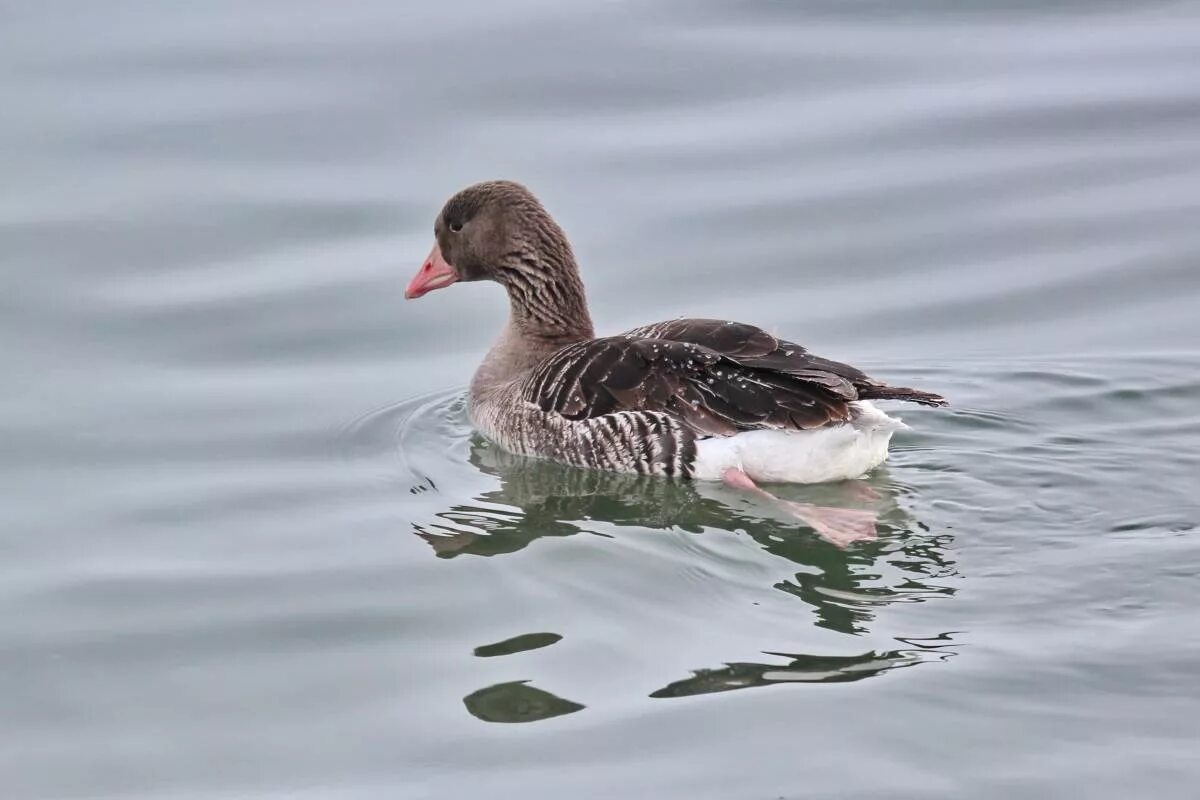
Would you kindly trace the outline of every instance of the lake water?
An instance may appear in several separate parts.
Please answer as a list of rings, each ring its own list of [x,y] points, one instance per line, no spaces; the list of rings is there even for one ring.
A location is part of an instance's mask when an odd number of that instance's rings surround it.
[[[561,2],[82,2],[8,3],[0,12],[0,337],[0,551],[0,784],[4,798],[789,798],[1194,797],[1200,764],[1200,57],[1200,6],[1195,3]],[[945,393],[950,409],[897,408],[912,427],[866,484],[785,489],[788,497],[877,508],[880,540],[840,552],[762,505],[714,487],[591,474],[509,457],[469,433],[461,393],[507,310],[496,287],[472,283],[405,304],[402,288],[428,250],[436,210],[461,185],[495,176],[523,180],[540,195],[574,240],[599,327],[607,332],[683,314],[751,321],[888,379]]]

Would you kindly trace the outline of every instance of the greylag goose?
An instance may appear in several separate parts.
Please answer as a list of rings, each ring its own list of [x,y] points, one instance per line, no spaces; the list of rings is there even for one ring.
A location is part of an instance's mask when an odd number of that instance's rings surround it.
[[[644,326],[613,336],[596,338],[573,251],[563,231],[528,189],[511,181],[492,181],[469,186],[449,199],[434,222],[435,245],[405,291],[409,300],[462,281],[492,280],[507,289],[510,318],[471,381],[467,409],[473,425],[489,439],[513,453],[542,457],[581,467],[702,480],[716,480],[783,505],[822,536],[839,546],[875,535],[874,516],[866,511],[824,508],[781,500],[761,489],[756,482],[817,483],[858,478],[886,460],[890,438],[904,424],[875,407],[871,400],[904,400],[938,407],[946,402],[939,394],[882,383],[851,366],[812,355],[803,347],[748,324],[713,319],[677,319]]]

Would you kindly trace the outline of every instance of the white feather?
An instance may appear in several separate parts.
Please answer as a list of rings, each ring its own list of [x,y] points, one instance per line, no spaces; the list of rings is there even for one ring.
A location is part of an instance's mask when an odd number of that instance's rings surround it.
[[[754,480],[769,483],[817,483],[858,478],[886,460],[891,437],[895,431],[906,428],[903,422],[884,413],[868,401],[857,401],[852,404],[858,412],[852,422],[803,431],[759,430],[743,432],[727,437],[712,437],[698,441],[693,477],[700,480],[719,480],[727,468],[735,467],[744,471]]]

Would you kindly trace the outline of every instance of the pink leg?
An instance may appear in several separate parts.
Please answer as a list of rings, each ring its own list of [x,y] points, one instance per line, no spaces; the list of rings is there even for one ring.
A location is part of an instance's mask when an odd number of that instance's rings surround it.
[[[869,484],[861,480],[847,481],[847,493],[857,501],[866,502],[872,502],[880,499],[881,494]]]
[[[723,482],[730,487],[749,492],[780,506],[809,526],[819,535],[839,548],[843,548],[857,541],[875,539],[877,535],[875,526],[876,516],[873,512],[861,510],[823,507],[781,499],[758,487],[746,472],[736,468],[729,468],[722,475]]]

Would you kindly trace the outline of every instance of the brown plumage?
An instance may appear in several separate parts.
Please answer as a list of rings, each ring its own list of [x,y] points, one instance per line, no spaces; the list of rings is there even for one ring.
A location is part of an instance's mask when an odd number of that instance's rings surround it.
[[[623,410],[665,411],[680,416],[688,427],[700,434],[728,436],[739,431],[767,428],[805,430],[851,419],[851,401],[863,399],[904,399],[931,405],[945,404],[942,397],[904,387],[891,387],[873,380],[854,367],[810,355],[802,346],[778,339],[756,327],[747,324],[705,319],[680,319],[637,328],[621,335],[584,341],[566,347],[547,358],[523,384],[521,399],[575,421]]]
[[[563,232],[528,190],[514,182],[498,181],[471,186],[449,200],[435,222],[436,246],[406,294],[413,298],[457,280],[493,280],[507,288],[511,320],[472,381],[469,406],[475,425],[508,449],[585,466],[652,474],[691,475],[697,440],[765,429],[801,431],[853,423],[863,400],[894,399],[934,406],[946,404],[939,395],[915,389],[889,386],[846,364],[814,356],[803,347],[748,324],[706,319],[679,319],[647,325],[616,336],[595,338],[574,256]]]

